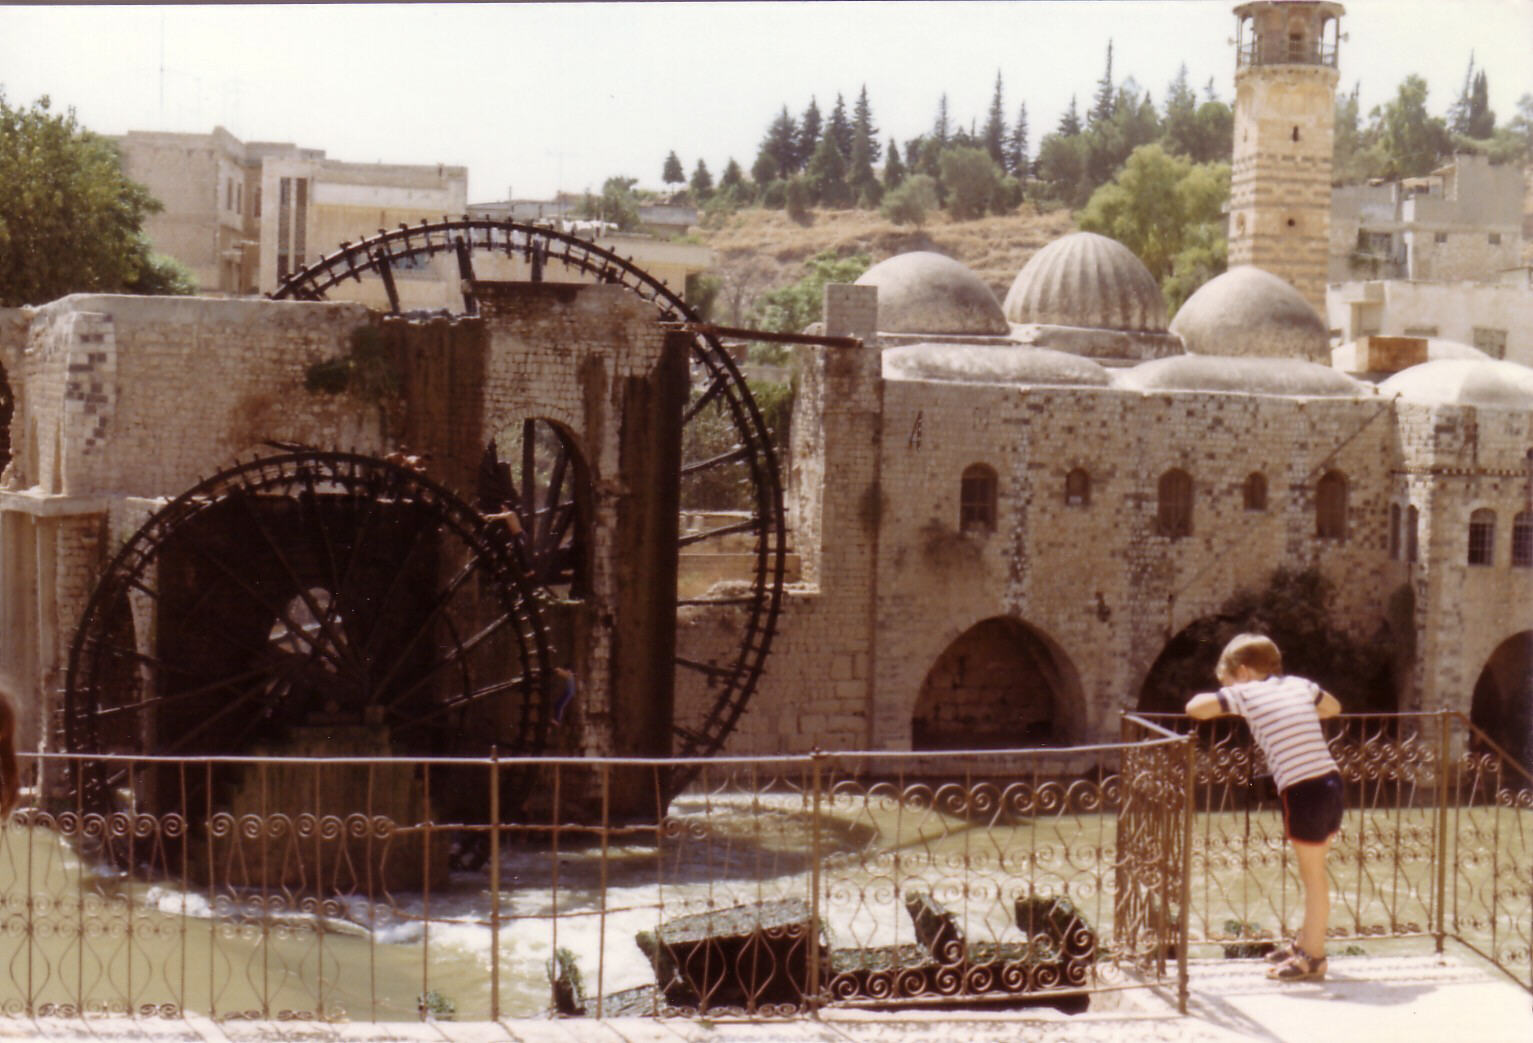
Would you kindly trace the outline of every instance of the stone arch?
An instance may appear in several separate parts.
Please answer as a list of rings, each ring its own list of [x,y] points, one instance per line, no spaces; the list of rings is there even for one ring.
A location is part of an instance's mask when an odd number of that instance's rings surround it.
[[[1012,617],[996,616],[978,622],[959,635],[939,655],[925,676],[911,716],[911,742],[914,749],[974,749],[1067,744],[1083,737],[1085,729],[1084,695],[1076,667],[1060,646],[1039,629]]]
[[[1470,712],[1471,722],[1526,767],[1533,769],[1533,630],[1525,630],[1503,640],[1489,656],[1474,686]]]

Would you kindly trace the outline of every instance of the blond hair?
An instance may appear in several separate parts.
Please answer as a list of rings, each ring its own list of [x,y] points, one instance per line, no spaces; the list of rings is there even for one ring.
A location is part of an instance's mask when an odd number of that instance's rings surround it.
[[[1229,641],[1221,653],[1215,672],[1221,683],[1229,683],[1238,667],[1247,667],[1266,676],[1282,673],[1282,655],[1276,644],[1268,636],[1247,633],[1238,635]]]

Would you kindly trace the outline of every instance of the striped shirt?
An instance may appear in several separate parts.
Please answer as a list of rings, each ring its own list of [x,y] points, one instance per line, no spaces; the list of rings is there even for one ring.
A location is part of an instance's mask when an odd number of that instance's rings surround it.
[[[1222,688],[1216,693],[1223,712],[1238,714],[1246,719],[1264,755],[1280,792],[1297,783],[1339,770],[1326,745],[1316,707],[1323,695],[1322,689],[1312,681],[1296,676],[1274,675],[1261,680],[1242,682]]]

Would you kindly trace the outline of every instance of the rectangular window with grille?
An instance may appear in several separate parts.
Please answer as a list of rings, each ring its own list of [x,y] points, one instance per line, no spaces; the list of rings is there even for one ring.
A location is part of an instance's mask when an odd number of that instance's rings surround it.
[[[1533,567],[1533,514],[1525,511],[1517,515],[1513,522],[1512,537],[1511,562],[1514,567]]]
[[[1492,565],[1494,560],[1494,513],[1487,509],[1481,509],[1472,513],[1469,528],[1467,561],[1469,565],[1482,566]]]

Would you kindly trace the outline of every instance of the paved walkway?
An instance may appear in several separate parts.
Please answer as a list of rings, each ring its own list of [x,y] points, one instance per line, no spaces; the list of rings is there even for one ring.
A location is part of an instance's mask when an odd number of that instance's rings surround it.
[[[1332,957],[1328,979],[1321,984],[1279,985],[1264,978],[1265,965],[1255,961],[1193,961],[1189,1015],[1176,1014],[1170,998],[1148,991],[1121,992],[1096,1003],[1092,1013],[1070,1016],[1050,1010],[987,1013],[826,1011],[820,1019],[779,1022],[659,1020],[642,1018],[485,1023],[319,1024],[287,1022],[217,1022],[195,1017],[165,1021],[0,1018],[0,1040],[77,1040],[211,1043],[396,1041],[403,1043],[769,1043],[1014,1043],[1018,1041],[1169,1041],[1203,1043],[1255,1040],[1267,1043],[1407,1043],[1464,1039],[1479,1043],[1526,1043],[1533,1038],[1533,997],[1498,974],[1454,955]]]

